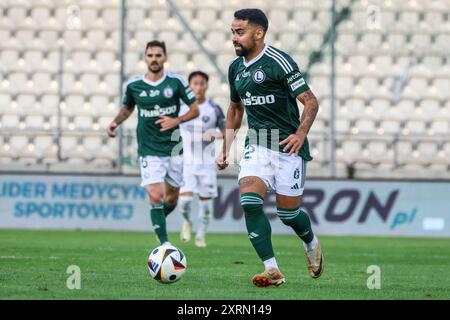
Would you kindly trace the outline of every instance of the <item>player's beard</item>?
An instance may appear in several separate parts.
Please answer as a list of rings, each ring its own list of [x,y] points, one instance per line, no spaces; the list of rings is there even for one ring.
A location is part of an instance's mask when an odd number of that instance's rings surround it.
[[[235,52],[237,56],[248,56],[246,55],[250,54],[251,50],[248,48],[247,48],[240,44],[238,44],[238,47],[240,47],[240,50],[238,51],[235,46]]]
[[[161,70],[161,66],[160,66],[157,64],[153,64],[149,66],[148,70],[153,73],[155,73],[155,74],[160,72]]]

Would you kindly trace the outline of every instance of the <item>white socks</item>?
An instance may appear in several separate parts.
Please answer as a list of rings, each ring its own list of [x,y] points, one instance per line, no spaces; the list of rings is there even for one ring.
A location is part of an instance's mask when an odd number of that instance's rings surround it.
[[[181,212],[184,218],[187,222],[191,223],[190,214],[191,209],[191,205],[193,198],[192,196],[182,195],[180,195],[179,200],[179,204]]]
[[[318,242],[316,235],[315,234],[313,240],[309,243],[303,243],[305,250],[306,251],[310,251],[314,250],[317,246]]]
[[[201,238],[205,235],[210,219],[210,217],[213,211],[213,199],[209,199],[205,200],[200,200],[199,203],[199,213],[198,215],[199,225],[196,238]]]
[[[279,270],[275,257],[274,257],[272,258],[271,258],[267,260],[263,261],[265,268],[265,270],[267,270],[271,268],[275,268]]]

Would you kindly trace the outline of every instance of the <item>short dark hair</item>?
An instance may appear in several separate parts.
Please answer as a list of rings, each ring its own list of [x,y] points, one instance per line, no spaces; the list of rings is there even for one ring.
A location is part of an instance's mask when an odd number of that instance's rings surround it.
[[[206,81],[207,82],[209,81],[209,77],[205,72],[198,70],[196,71],[194,71],[190,73],[188,78],[188,82],[191,82],[191,79],[196,76],[200,76],[204,78]]]
[[[264,32],[267,32],[268,28],[268,21],[267,17],[263,11],[259,9],[254,8],[250,8],[248,9],[242,9],[235,12],[234,13],[234,18],[241,20],[245,20],[249,22],[250,23],[260,26],[264,29]]]
[[[148,42],[146,46],[145,53],[149,47],[158,47],[162,48],[163,52],[167,57],[166,46],[164,41],[153,40],[149,42]]]

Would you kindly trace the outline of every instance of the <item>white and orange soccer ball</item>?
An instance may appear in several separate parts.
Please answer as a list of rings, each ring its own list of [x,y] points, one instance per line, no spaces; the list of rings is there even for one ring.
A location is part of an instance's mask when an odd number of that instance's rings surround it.
[[[172,283],[177,281],[185,274],[187,267],[187,261],[186,257],[182,251],[178,248],[172,245],[162,245],[152,250],[148,259],[148,263],[147,263],[150,274],[152,278],[162,283]]]

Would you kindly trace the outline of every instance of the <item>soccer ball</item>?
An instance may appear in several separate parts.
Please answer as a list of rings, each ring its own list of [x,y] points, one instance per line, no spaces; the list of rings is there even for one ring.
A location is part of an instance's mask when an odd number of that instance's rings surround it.
[[[179,249],[171,245],[162,245],[154,249],[153,249],[148,259],[148,267],[151,277],[156,280],[162,283],[172,283],[177,281],[183,276],[186,271],[187,265],[187,261],[186,257],[183,252]]]

